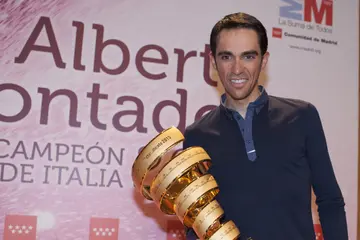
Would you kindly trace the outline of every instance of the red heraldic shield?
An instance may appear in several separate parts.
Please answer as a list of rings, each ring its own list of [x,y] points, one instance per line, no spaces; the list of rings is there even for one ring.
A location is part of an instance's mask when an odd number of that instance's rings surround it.
[[[182,223],[178,220],[169,220],[167,223],[167,240],[186,240],[185,231],[185,229]]]
[[[22,215],[7,215],[5,219],[4,232],[4,240],[36,240],[36,236],[37,218],[36,216]]]
[[[315,233],[316,237],[316,240],[324,240],[321,226],[320,224],[314,224]]]
[[[119,219],[109,218],[100,218],[93,217],[90,221],[90,229],[89,240],[118,240],[119,230]]]

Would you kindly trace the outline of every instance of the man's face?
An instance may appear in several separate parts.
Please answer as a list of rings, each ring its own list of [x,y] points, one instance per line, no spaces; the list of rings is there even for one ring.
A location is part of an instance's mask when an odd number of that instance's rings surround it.
[[[211,59],[213,66],[217,69],[219,77],[228,96],[235,100],[243,100],[254,101],[257,97],[258,90],[257,89],[260,72],[265,68],[269,55],[267,52],[262,58],[257,34],[254,30],[248,29],[223,29],[219,35],[217,41],[216,56],[212,55]]]

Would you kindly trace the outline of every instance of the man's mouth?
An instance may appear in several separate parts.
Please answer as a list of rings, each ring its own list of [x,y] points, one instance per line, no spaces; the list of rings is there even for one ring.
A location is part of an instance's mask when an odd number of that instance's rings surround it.
[[[239,84],[244,83],[248,80],[247,79],[241,78],[237,79],[231,79],[231,82],[234,83]]]

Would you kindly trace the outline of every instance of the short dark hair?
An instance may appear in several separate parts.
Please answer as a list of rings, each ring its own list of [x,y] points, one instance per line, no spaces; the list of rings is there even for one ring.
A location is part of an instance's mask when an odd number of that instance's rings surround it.
[[[245,13],[240,12],[238,13],[233,13],[225,16],[220,20],[216,23],[211,32],[210,39],[210,49],[215,56],[217,44],[217,40],[218,36],[223,29],[245,28],[255,30],[258,36],[258,40],[261,51],[261,55],[264,55],[266,53],[268,46],[268,42],[267,33],[265,28],[261,22],[255,17]]]

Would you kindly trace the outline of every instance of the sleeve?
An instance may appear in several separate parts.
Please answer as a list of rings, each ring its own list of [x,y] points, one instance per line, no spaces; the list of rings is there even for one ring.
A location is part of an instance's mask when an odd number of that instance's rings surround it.
[[[184,134],[183,149],[185,149],[192,146],[195,146],[195,142],[196,142],[194,135],[195,134],[191,134],[192,130],[191,132],[188,127],[186,130],[185,128]],[[199,239],[196,234],[191,228],[186,228],[188,227],[184,226],[185,230],[186,240],[195,240]]]
[[[195,129],[191,129],[191,127],[188,127],[184,132],[184,138],[185,138],[183,142],[183,149],[194,146],[202,146],[201,141],[202,138],[200,134],[196,132],[196,130]],[[199,240],[199,238],[194,231],[190,228],[184,227],[185,229],[186,240]],[[251,239],[246,235],[243,232],[238,240],[246,240]]]
[[[191,125],[190,127],[186,128],[183,135],[184,135],[183,148],[184,149],[189,148],[187,147],[195,146],[197,141],[196,140],[195,138],[196,134],[194,134],[194,130],[191,129]]]
[[[312,178],[312,184],[316,198],[316,203],[318,207],[319,215],[324,237],[327,240],[348,240],[348,234],[344,199],[336,178],[330,158],[324,132],[319,114],[315,106],[309,104],[306,114],[307,116],[306,121],[307,131],[306,146]]]

